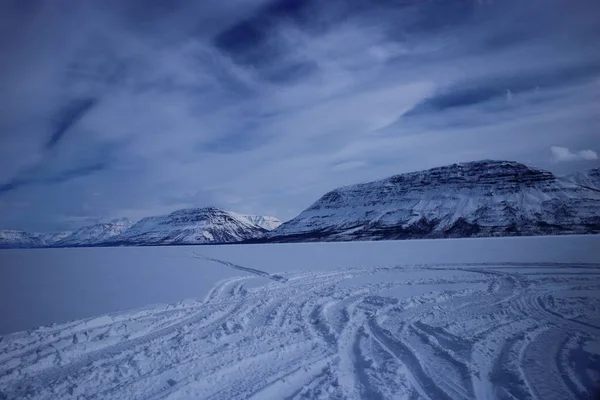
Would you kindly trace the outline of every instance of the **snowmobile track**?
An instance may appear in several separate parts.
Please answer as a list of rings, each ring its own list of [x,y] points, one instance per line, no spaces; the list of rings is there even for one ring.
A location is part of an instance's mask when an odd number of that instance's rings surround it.
[[[113,314],[0,337],[0,399],[61,399],[70,398],[135,399],[166,399],[189,398],[211,399],[328,398],[416,399],[529,398],[534,399],[587,398],[599,381],[584,365],[600,365],[600,356],[589,351],[591,345],[599,346],[600,320],[600,264],[528,263],[442,264],[335,269],[317,272],[273,273],[195,254],[193,256],[237,270],[244,275],[218,282],[203,300]]]

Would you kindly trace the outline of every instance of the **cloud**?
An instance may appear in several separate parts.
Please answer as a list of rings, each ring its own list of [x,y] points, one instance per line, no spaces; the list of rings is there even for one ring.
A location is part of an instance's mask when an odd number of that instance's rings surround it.
[[[12,181],[4,184],[0,184],[0,195],[23,187],[31,185],[63,183],[78,178],[88,177],[90,175],[105,170],[107,167],[106,163],[95,163],[95,164],[80,166],[48,175],[44,175],[39,172],[30,171],[22,176],[14,178]]]
[[[45,149],[50,149],[56,146],[70,128],[88,113],[94,106],[97,102],[97,99],[91,98],[85,98],[81,99],[78,99],[71,102],[56,116],[56,125],[53,130],[48,141],[45,145]]]
[[[554,160],[558,162],[567,161],[593,160],[598,160],[598,155],[595,151],[587,149],[588,150],[572,151],[566,147],[556,146],[552,146],[551,149],[552,155]]]
[[[20,182],[8,182],[10,183],[0,184],[0,194],[4,193],[9,192],[18,188],[22,185],[21,184]]]
[[[334,187],[448,163],[483,158],[509,158],[549,167],[568,168],[569,163],[551,163],[545,150],[557,142],[571,148],[597,148],[600,55],[592,50],[600,38],[598,2],[561,0],[493,1],[383,1],[366,4],[362,1],[326,2],[314,0],[231,0],[226,3],[178,0],[168,3],[129,0],[120,2],[82,2],[68,8],[41,1],[24,8],[7,1],[0,6],[0,21],[8,30],[0,39],[0,67],[0,177],[3,206],[0,210],[0,227],[42,230],[72,228],[79,223],[167,213],[177,208],[210,204],[256,214],[277,208],[282,219],[290,218]]]
[[[366,162],[360,160],[356,160],[354,161],[350,161],[342,162],[337,164],[332,167],[332,170],[337,171],[347,171],[356,169],[360,168],[364,168],[367,164]]]
[[[440,112],[488,103],[494,100],[504,99],[511,102],[514,96],[529,93],[538,93],[542,90],[549,90],[588,81],[593,81],[600,73],[600,59],[592,62],[586,61],[572,65],[566,65],[558,67],[556,65],[526,66],[520,70],[518,75],[514,75],[514,71],[497,73],[491,71],[482,80],[472,79],[452,84],[417,105],[404,115],[408,116]]]

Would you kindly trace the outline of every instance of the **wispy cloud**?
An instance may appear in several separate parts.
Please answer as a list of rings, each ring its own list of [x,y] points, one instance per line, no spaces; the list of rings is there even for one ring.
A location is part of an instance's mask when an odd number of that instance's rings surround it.
[[[337,171],[347,171],[366,167],[367,163],[364,161],[358,160],[354,160],[356,161],[349,161],[343,162],[336,164],[332,167],[332,170]]]
[[[560,146],[551,146],[551,152],[554,160],[559,162],[568,161],[575,161],[586,160],[590,161],[599,159],[597,152],[589,149],[576,151],[571,151],[569,148]]]

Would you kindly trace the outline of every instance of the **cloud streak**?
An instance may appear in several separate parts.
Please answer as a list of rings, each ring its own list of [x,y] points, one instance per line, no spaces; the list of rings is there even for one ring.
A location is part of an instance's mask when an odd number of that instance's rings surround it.
[[[94,98],[84,98],[82,99],[78,99],[71,102],[58,114],[55,120],[56,124],[48,140],[45,145],[45,149],[48,150],[54,148],[64,136],[70,128],[71,128],[94,107],[98,100]]]
[[[97,163],[92,165],[80,166],[51,175],[44,176],[40,173],[35,173],[16,178],[9,182],[4,184],[0,184],[0,194],[10,192],[29,185],[44,185],[68,182],[73,179],[86,177],[95,173],[105,170],[108,166],[104,163]]]

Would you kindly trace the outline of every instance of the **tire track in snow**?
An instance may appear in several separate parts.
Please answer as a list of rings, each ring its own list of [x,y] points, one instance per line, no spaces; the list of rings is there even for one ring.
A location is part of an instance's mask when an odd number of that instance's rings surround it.
[[[231,268],[235,269],[255,275],[268,278],[269,279],[280,282],[285,282],[288,280],[284,277],[279,275],[270,274],[264,271],[252,268],[242,266],[226,261],[214,258],[207,257],[194,252],[191,253],[195,255],[194,258],[209,261],[230,267]]]
[[[432,399],[438,399],[447,400],[452,398],[437,385],[427,374],[424,370],[418,359],[407,345],[401,341],[394,338],[392,334],[379,326],[374,319],[368,321],[369,331],[382,347],[383,347],[409,369],[411,379],[416,388],[422,396]]]
[[[201,312],[191,317],[187,318],[174,324],[134,339],[120,342],[114,345],[85,354],[66,365],[59,364],[44,369],[33,377],[26,376],[15,382],[15,387],[19,388],[15,395],[26,397],[29,392],[44,386],[49,382],[57,381],[73,375],[84,367],[90,365],[99,360],[116,357],[133,348],[142,346],[152,340],[164,338],[181,326],[208,318],[212,314]],[[207,330],[212,325],[218,325],[220,321],[224,320],[228,314],[234,313],[240,307],[231,307],[230,309],[213,320],[209,320],[207,326],[199,326]]]
[[[600,303],[585,302],[585,296],[600,287],[600,264],[572,265],[574,271],[585,271],[585,287],[580,276],[553,269],[571,267],[567,264],[529,263],[448,264],[358,268],[314,272],[286,273],[285,277],[199,255],[197,257],[273,281],[260,286],[246,287],[249,277],[238,277],[218,282],[201,303],[170,309],[156,309],[134,314],[122,313],[95,326],[97,351],[85,350],[84,343],[67,342],[82,322],[2,338],[0,356],[10,364],[0,367],[0,397],[41,399],[78,397],[95,398],[148,398],[159,399],[177,397],[228,399],[255,397],[260,398],[399,398],[462,399],[478,397],[499,397],[505,394],[526,398],[561,396],[578,397],[590,379],[573,380],[576,370],[568,361],[574,351],[579,359],[586,354],[579,340],[568,342],[567,337],[595,338],[599,331],[594,319],[599,315]],[[61,365],[59,354],[47,353],[38,360],[31,356],[51,345],[63,356]],[[549,368],[543,368],[530,362],[546,350]],[[550,338],[544,329],[562,338],[551,352],[547,351]],[[456,290],[455,284],[469,281],[474,287]],[[445,368],[451,373],[444,375],[437,368]],[[520,273],[518,266],[531,273]]]

